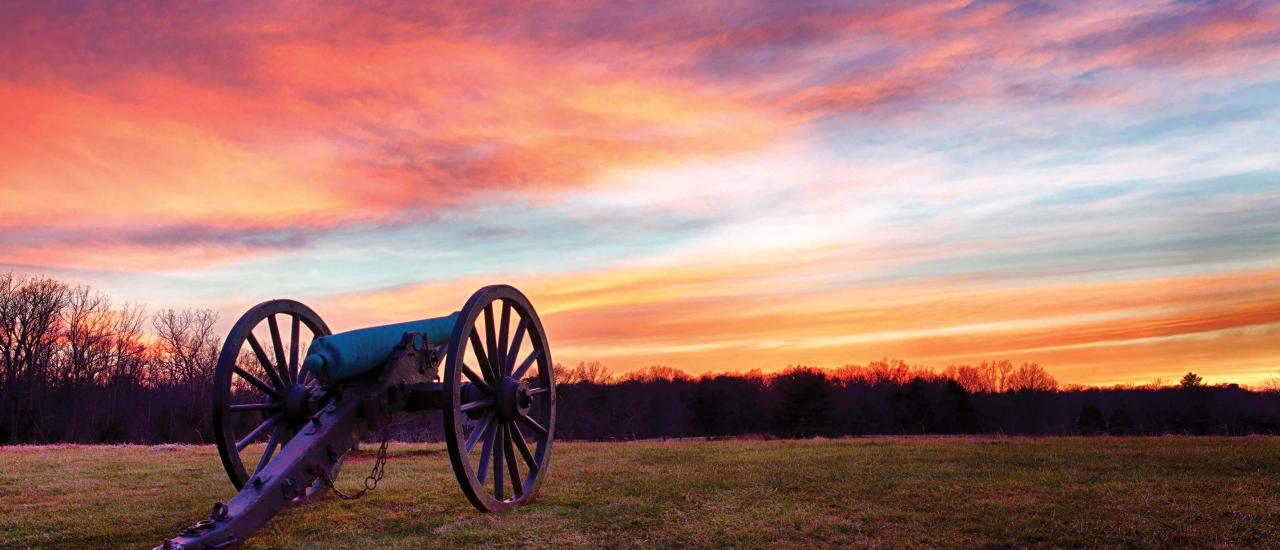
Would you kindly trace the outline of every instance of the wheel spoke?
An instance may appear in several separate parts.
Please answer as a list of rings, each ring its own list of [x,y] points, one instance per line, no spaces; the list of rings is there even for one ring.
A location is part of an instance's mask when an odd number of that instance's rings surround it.
[[[464,404],[459,407],[459,412],[464,412],[479,408],[486,408],[491,406],[495,403],[494,398],[490,397],[469,402]]]
[[[534,348],[522,363],[518,369],[511,376],[517,380],[522,379],[535,361],[541,354],[541,349]]]
[[[518,420],[524,422],[529,427],[542,436],[544,440],[548,434],[548,430],[526,414],[521,413],[518,417]]]
[[[283,343],[279,328],[277,319],[275,314],[271,314],[267,318],[270,333],[274,350],[277,370],[285,386],[291,385],[293,381],[290,377],[287,360],[285,355]]]
[[[528,319],[522,317],[516,328],[511,345],[503,359],[505,371],[509,373],[513,371],[527,328]]]
[[[500,501],[504,500],[503,463],[506,431],[504,423],[497,425],[496,447],[494,450],[494,466],[495,498]]]
[[[504,300],[499,324],[500,330],[498,337],[498,352],[497,356],[498,368],[501,372],[503,376],[509,375],[511,371],[510,365],[508,365],[507,357],[509,352],[508,339],[509,334],[511,305]]]
[[[486,341],[488,346],[485,350],[488,358],[490,358],[489,365],[495,383],[504,376],[501,367],[498,363],[500,356],[495,335],[495,328],[492,304],[486,305],[483,312],[486,326]]]
[[[513,490],[513,497],[520,498],[523,494],[522,482],[515,459],[515,454],[512,442],[513,439],[510,427],[514,423],[509,423],[504,429],[504,447],[508,473]]]
[[[513,422],[509,425],[514,432],[512,438],[516,446],[529,468],[530,475],[533,475],[539,468],[532,454],[525,441],[524,436],[517,423]]]
[[[531,388],[527,390],[528,395],[532,396],[533,395],[537,395],[549,392],[547,387],[541,387],[539,388]]]
[[[479,484],[484,486],[488,473],[488,465],[495,446],[496,427],[496,423],[491,423],[486,427],[480,459],[476,473]]]
[[[247,336],[246,340],[250,345],[257,359],[270,378],[277,388],[283,390],[284,384],[279,375],[275,370],[262,347],[251,331]]]
[[[465,448],[468,455],[471,453],[475,445],[488,429],[495,415],[494,411],[486,411],[482,417],[466,443]]]
[[[236,447],[237,451],[241,451],[258,438],[267,430],[273,427],[282,418],[282,414],[276,414],[266,420],[258,426],[242,439],[236,443]]]
[[[268,395],[277,399],[283,399],[280,392],[270,386],[255,376],[249,373],[236,365],[233,370],[233,371],[257,388]]]
[[[299,376],[300,332],[301,328],[300,323],[300,317],[293,314],[291,325],[290,356],[288,367],[292,380],[297,384],[300,380]]]
[[[233,412],[264,411],[273,410],[277,410],[281,408],[280,404],[272,403],[256,403],[254,404],[234,404],[229,406],[229,410]]]
[[[461,364],[461,369],[463,373],[471,382],[474,385],[486,393],[490,394],[494,393],[492,389],[482,376],[475,373],[469,366],[464,363]]]
[[[469,337],[471,348],[476,357],[479,366],[486,382],[492,383],[496,383],[496,379],[493,370],[486,354],[478,333],[473,327]]]
[[[254,471],[255,475],[261,471],[270,461],[277,447],[280,443],[280,435],[282,426],[277,426],[273,431],[266,447]]]

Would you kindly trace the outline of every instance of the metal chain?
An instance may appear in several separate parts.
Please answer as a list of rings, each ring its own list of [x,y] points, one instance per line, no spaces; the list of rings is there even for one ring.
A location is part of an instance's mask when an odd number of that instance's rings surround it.
[[[379,483],[384,477],[390,431],[388,427],[384,426],[380,445],[372,471],[364,480],[364,487],[355,493],[347,494],[338,489],[327,472],[323,472],[321,477],[327,486],[335,495],[344,500],[353,500],[361,498],[369,491],[376,489]]]

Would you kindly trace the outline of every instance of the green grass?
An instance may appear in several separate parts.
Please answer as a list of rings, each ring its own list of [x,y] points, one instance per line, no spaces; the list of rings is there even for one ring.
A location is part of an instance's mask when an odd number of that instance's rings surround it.
[[[614,443],[558,443],[538,503],[504,515],[482,515],[473,510],[458,489],[442,445],[394,444],[383,486],[358,502],[330,498],[283,512],[249,541],[251,547],[312,548],[421,548],[429,546],[648,547],[1006,546],[1143,547],[1275,546],[1280,543],[1280,438],[1101,438],[869,438],[835,440]],[[0,547],[150,547],[206,515],[212,502],[232,496],[213,447],[124,447],[0,448]],[[350,458],[338,485],[353,488],[372,465],[369,455]]]

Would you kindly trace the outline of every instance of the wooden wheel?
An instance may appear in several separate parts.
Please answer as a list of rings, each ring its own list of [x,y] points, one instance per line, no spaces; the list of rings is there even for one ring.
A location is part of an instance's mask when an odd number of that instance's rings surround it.
[[[444,424],[451,463],[464,493],[476,508],[484,512],[498,512],[532,502],[548,467],[553,438],[555,414],[555,396],[552,364],[545,332],[528,298],[511,286],[497,285],[481,288],[467,301],[453,330],[445,357],[444,380]]]
[[[323,393],[310,373],[300,369],[299,355],[315,337],[331,335],[330,329],[314,311],[299,302],[288,300],[271,300],[253,307],[240,318],[230,331],[220,353],[214,377],[213,418],[216,442],[224,468],[236,489],[242,489],[250,478],[243,456],[256,459],[254,473],[270,462],[307,421],[312,412],[323,406]],[[304,492],[302,499],[317,494],[325,488],[321,479]],[[288,323],[288,342],[283,339],[281,321]],[[336,477],[340,459],[330,473],[330,478]],[[267,442],[260,449],[255,445],[261,441]]]

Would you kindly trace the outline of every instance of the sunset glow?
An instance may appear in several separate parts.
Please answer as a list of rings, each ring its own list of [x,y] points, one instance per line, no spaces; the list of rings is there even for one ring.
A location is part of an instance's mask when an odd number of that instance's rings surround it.
[[[694,373],[840,365],[896,356],[932,368],[991,359],[1038,362],[1068,385],[1176,380],[1190,369],[1211,383],[1253,383],[1280,376],[1280,4],[1273,2],[906,2],[892,11],[879,3],[761,3],[433,5],[248,3],[193,7],[20,4],[0,16],[0,272],[50,275],[154,308],[213,307],[226,327],[257,301],[284,296],[311,304],[335,330],[447,314],[479,286],[503,281],[522,289],[541,311],[557,362],[600,361],[619,373],[659,363]]]

